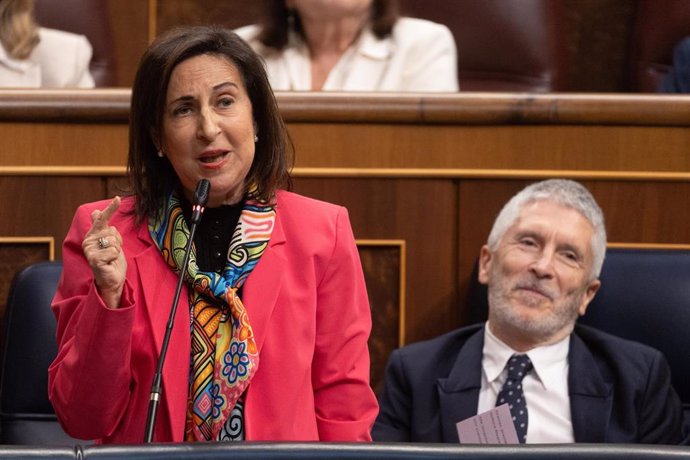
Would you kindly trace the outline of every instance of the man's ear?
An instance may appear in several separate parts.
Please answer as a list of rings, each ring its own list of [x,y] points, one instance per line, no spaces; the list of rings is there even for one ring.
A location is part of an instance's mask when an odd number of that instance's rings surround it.
[[[487,245],[483,245],[481,249],[480,248],[479,260],[478,281],[482,284],[488,284],[489,278],[489,274],[491,269],[491,265],[493,261],[493,254]]]
[[[598,291],[601,285],[600,279],[595,279],[589,283],[584,292],[580,306],[578,308],[578,312],[579,316],[583,316],[586,313],[587,307]]]

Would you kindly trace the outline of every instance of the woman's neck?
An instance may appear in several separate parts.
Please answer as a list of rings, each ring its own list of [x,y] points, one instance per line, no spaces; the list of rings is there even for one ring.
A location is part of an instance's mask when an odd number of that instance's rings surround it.
[[[338,53],[342,55],[356,39],[367,22],[368,16],[359,14],[361,15],[344,17],[325,21],[321,20],[313,20],[306,18],[302,20],[303,31],[312,56],[317,57],[324,54],[329,54]]]
[[[308,16],[302,20],[302,25],[307,44],[309,48],[312,73],[312,90],[321,90],[330,72],[335,66],[343,55],[359,36],[368,19],[368,14],[360,14],[326,21],[311,20]]]

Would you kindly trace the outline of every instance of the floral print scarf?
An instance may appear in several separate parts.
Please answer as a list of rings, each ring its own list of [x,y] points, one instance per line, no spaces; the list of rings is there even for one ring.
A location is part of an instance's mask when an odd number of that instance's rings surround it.
[[[192,335],[191,346],[190,389],[185,429],[185,441],[221,440],[229,430],[223,426],[230,422],[232,409],[242,408],[242,404],[237,404],[258,368],[259,355],[247,312],[237,293],[259,260],[267,246],[275,224],[275,207],[259,200],[250,192],[247,197],[237,225],[234,230],[222,273],[200,271],[196,261],[196,252],[193,244],[188,265],[184,271],[184,279],[188,286]],[[149,219],[149,232],[168,265],[179,275],[190,233],[177,195],[172,193],[159,217]]]

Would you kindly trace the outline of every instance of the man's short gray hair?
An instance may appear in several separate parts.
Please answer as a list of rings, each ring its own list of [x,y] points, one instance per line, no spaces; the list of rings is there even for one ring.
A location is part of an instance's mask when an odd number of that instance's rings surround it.
[[[581,184],[572,180],[558,179],[550,179],[529,185],[511,198],[502,209],[495,220],[488,238],[487,244],[492,251],[496,250],[499,243],[508,229],[513,225],[519,216],[522,209],[525,205],[540,201],[548,201],[577,211],[589,221],[594,230],[591,243],[593,257],[592,272],[592,279],[599,278],[606,251],[606,232],[603,213],[590,192]]]

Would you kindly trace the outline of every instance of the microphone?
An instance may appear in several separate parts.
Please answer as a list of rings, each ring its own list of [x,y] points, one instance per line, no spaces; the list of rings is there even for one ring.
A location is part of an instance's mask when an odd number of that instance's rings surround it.
[[[195,225],[199,223],[206,204],[208,200],[210,189],[210,182],[205,179],[201,179],[197,184],[194,195],[193,201],[191,223]]]
[[[189,262],[193,240],[197,225],[200,221],[210,192],[210,185],[209,181],[205,179],[201,179],[197,184],[194,195],[192,206],[192,216],[190,228],[190,235],[185,250],[183,263],[171,309],[157,365],[156,372],[153,379],[150,395],[147,418],[145,429],[144,442],[149,443],[153,442],[154,427],[161,395],[162,391],[162,371],[169,343],[178,302],[180,295],[184,278],[184,273]]]

